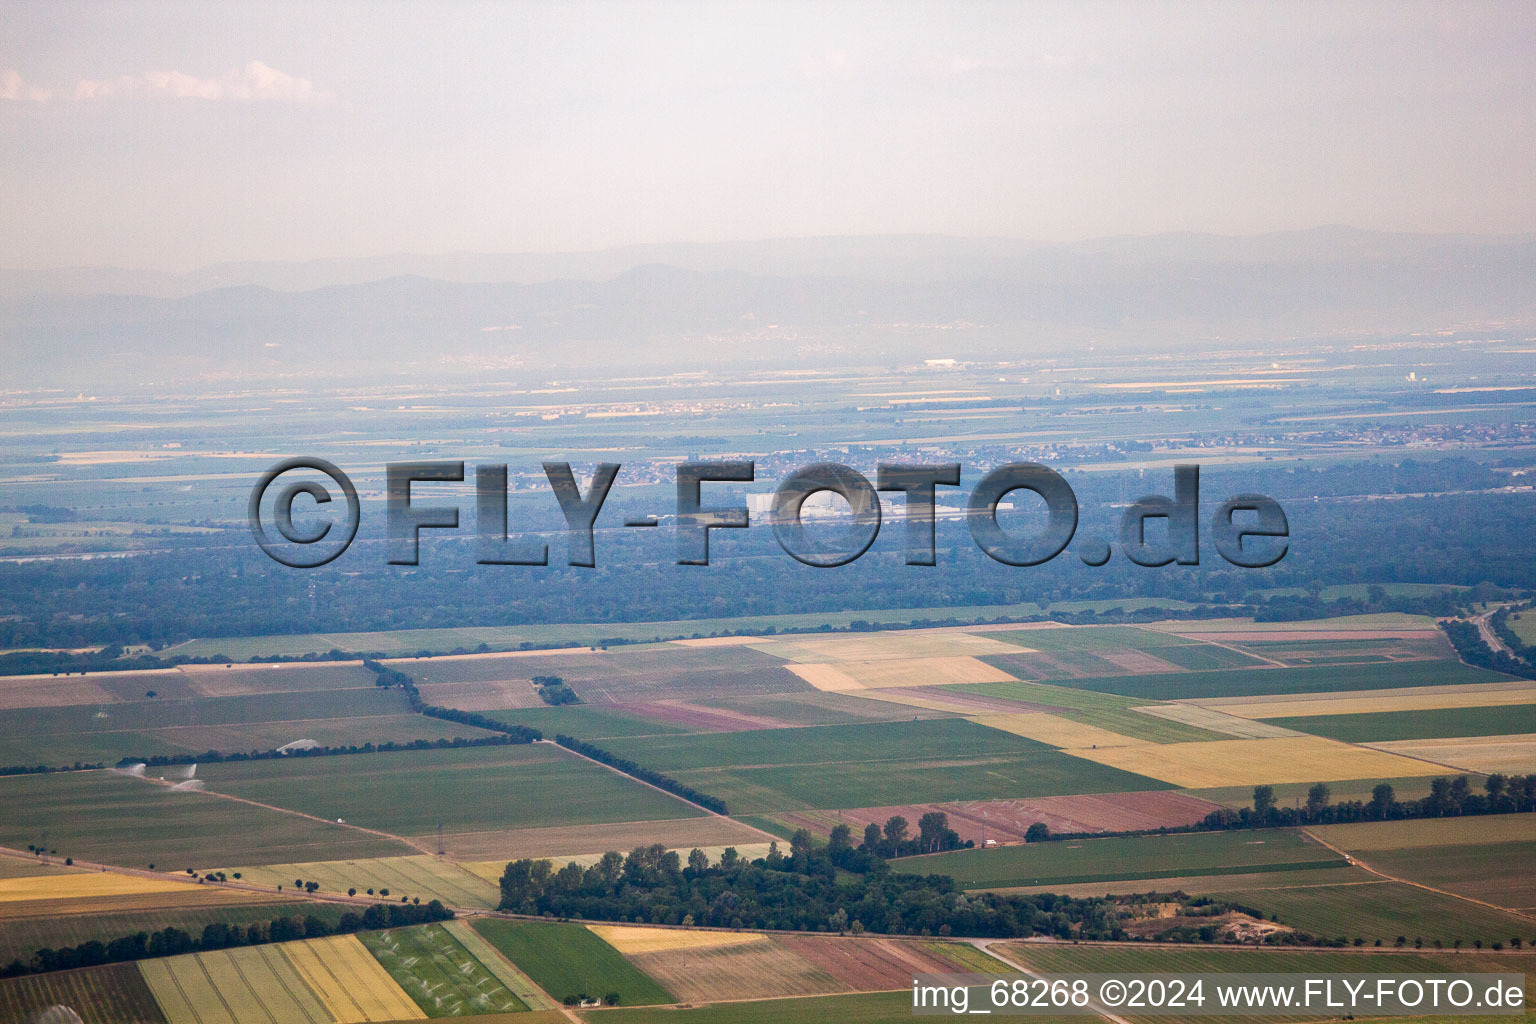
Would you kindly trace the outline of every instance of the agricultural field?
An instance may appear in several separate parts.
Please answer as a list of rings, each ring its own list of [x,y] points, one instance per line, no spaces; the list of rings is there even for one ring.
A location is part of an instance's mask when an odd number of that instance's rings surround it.
[[[179,790],[141,778],[104,771],[0,777],[0,802],[8,811],[0,821],[0,844],[18,849],[39,841],[46,831],[48,846],[65,856],[136,867],[152,864],[173,870],[233,863],[280,863],[305,860],[398,855],[414,852],[402,843],[335,825],[188,790]],[[367,754],[349,758],[317,759],[312,763],[367,759]]]
[[[756,1002],[728,1003],[685,1009],[628,1009],[606,1010],[587,1015],[590,1021],[603,1021],[609,1024],[803,1024],[807,1021],[824,1021],[842,1024],[909,1024],[913,1018],[910,992],[886,992],[851,995],[774,999]],[[1077,1020],[1096,1021],[1097,1017],[1077,1018]]]
[[[1479,939],[1486,945],[1494,941],[1507,942],[1518,935],[1525,942],[1536,940],[1536,920],[1390,880],[1279,889],[1262,888],[1213,894],[1259,909],[1282,924],[1324,937],[1364,938],[1369,946],[1378,938],[1389,947],[1400,934],[1411,944],[1418,937],[1431,945],[1437,940],[1450,947],[1457,939],[1468,945]]]
[[[418,897],[424,902],[436,899],[451,907],[492,909],[499,900],[499,892],[483,878],[450,862],[427,855],[340,861],[306,862],[224,869],[230,875],[239,870],[245,882],[269,886],[290,886],[298,879],[317,882],[322,893],[344,893],[353,888],[362,893],[387,891],[392,898]]]
[[[1387,741],[1370,744],[1372,748],[1395,755],[1420,759],[1443,767],[1486,774],[1525,774],[1536,770],[1536,732],[1523,734],[1435,739]]]
[[[1155,836],[1073,840],[958,851],[900,859],[892,867],[910,874],[947,874],[967,889],[1062,885],[1105,881],[1319,869],[1347,866],[1343,858],[1295,830],[1265,830],[1257,832],[1208,832]]]
[[[278,944],[191,954],[140,962],[139,969],[170,1024],[254,1024],[261,1021],[291,1021],[297,1024],[330,1024],[335,1018],[293,967]]]
[[[425,926],[363,933],[358,937],[390,975],[428,1017],[449,1017],[518,1012],[530,1009],[494,973],[439,923]]]
[[[426,1016],[354,934],[278,944],[283,956],[337,1022],[368,1022],[419,1019]]]
[[[1051,680],[1055,685],[1117,694],[1149,700],[1193,700],[1201,698],[1313,693],[1513,681],[1509,676],[1450,660],[1416,660],[1376,664],[1372,663],[1341,666],[1262,667],[1225,671],[1086,676]],[[985,659],[1027,681],[1032,677],[1022,671],[1014,672],[1014,656],[995,656]]]
[[[916,973],[1005,970],[1004,966],[971,947],[932,941],[922,942],[876,937],[811,936],[593,925],[593,931],[684,1002],[690,1003],[907,988]]]
[[[64,972],[0,979],[0,1020],[23,1022],[52,1006],[65,1006],[75,1011],[86,1024],[169,1024],[135,963],[128,963]]]
[[[786,670],[781,660],[743,646],[700,649],[671,644],[657,644],[601,650],[574,648],[548,652],[521,652],[511,655],[441,659],[405,659],[389,664],[420,681],[462,682],[498,682],[542,676],[560,676],[586,703],[605,704],[732,695],[805,691],[808,686]]]
[[[1071,749],[1073,756],[1153,778],[1181,788],[1329,781],[1379,777],[1445,775],[1445,766],[1382,750],[1363,748],[1320,737],[1300,736],[1279,738]]]
[[[674,996],[624,958],[624,956],[597,935],[580,925],[481,918],[471,923],[476,931],[558,1002],[581,993],[598,999],[617,992],[621,1005],[632,1006],[675,1002]]]
[[[550,997],[468,923],[461,918],[443,923],[442,927],[466,949],[524,1005],[534,1011],[557,1010],[560,1004]]]
[[[1513,733],[1536,733],[1536,703],[1515,706],[1475,707],[1329,715],[1265,719],[1269,724],[1352,743],[1506,735]]]
[[[152,676],[145,685],[160,687],[150,699],[135,681],[133,699],[115,698],[108,702],[0,709],[0,764],[34,764],[115,763],[121,759],[206,752],[268,750],[305,738],[326,745],[359,745],[369,742],[487,736],[486,730],[411,714],[403,692],[358,685],[351,673],[373,674],[358,666],[324,666],[335,674],[344,671],[349,688],[282,691],[261,689],[259,685],[301,686],[316,667],[262,666],[192,672],[136,673],[102,673],[72,678],[71,685],[118,686],[108,678],[115,675]],[[203,676],[212,677],[219,685],[200,683]],[[226,695],[198,696],[198,689]]]
[[[770,816],[788,834],[801,827],[825,837],[835,825],[848,824],[857,837],[868,824],[883,824],[894,815],[916,823],[926,812],[942,812],[962,840],[972,840],[979,846],[989,839],[1001,842],[1022,842],[1031,823],[1042,822],[1055,832],[1124,831],[1193,825],[1220,806],[1212,802],[1173,791],[1095,794],[1019,799],[893,805],[825,811],[780,812]]]
[[[657,843],[686,851],[694,847],[741,846],[766,841],[767,836],[737,819],[704,814],[692,818],[541,828],[494,830],[469,833],[444,833],[445,848],[464,866],[483,874],[477,862],[492,864],[492,882],[499,878],[507,860],[523,857],[553,859],[558,863],[612,850],[629,851],[637,846]],[[429,847],[435,837],[427,837]]]
[[[18,958],[26,961],[37,949],[72,946],[93,940],[105,942],[143,930],[153,932],[172,926],[197,935],[208,923],[245,924],[268,921],[283,916],[314,916],[333,926],[346,908],[333,904],[282,900],[247,892],[242,898],[254,899],[248,903],[223,902],[207,906],[92,913],[58,913],[48,910],[36,916],[8,918],[0,922],[0,965]]]
[[[1536,681],[1516,680],[1507,682],[1478,683],[1394,689],[1295,694],[1277,697],[1253,697],[1203,698],[1187,703],[1250,719],[1284,718],[1475,707],[1510,706],[1536,703]]]
[[[1365,863],[1391,875],[1504,907],[1536,909],[1536,879],[1529,867],[1536,862],[1536,815],[1521,814],[1362,823],[1319,827],[1312,831],[1325,841],[1352,854]]]
[[[489,747],[383,753],[337,757],[212,764],[199,771],[211,790],[332,820],[336,819],[398,835],[433,836],[439,824],[448,832],[680,818],[703,814],[699,809],[547,743]]]
[[[737,813],[857,807],[913,801],[932,802],[1164,788],[1159,782],[1111,768],[1087,766],[1042,744],[962,720],[940,719],[874,724],[611,741],[613,752],[659,769],[704,792],[720,797]]]

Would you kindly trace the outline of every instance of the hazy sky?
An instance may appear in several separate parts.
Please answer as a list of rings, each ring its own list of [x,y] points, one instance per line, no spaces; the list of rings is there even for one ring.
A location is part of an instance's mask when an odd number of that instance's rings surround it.
[[[907,232],[1059,239],[1183,230],[1244,233],[1336,223],[1408,231],[1536,232],[1536,4],[1150,4],[515,4],[73,4],[0,2],[0,265],[102,265],[186,269],[213,261],[441,252],[589,249],[637,242]]]

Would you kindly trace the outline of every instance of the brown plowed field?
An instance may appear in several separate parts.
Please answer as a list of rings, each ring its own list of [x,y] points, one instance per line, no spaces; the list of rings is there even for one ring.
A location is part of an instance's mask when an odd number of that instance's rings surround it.
[[[71,676],[39,675],[14,676],[0,680],[0,711],[31,707],[55,707],[109,703],[127,700],[143,700],[147,691],[153,690],[165,697],[195,696],[180,673],[174,670],[153,670],[140,672],[98,673]]]
[[[657,952],[631,955],[628,959],[684,1002],[763,999],[784,996],[829,994],[850,991],[852,987],[774,939],[765,936],[761,940],[728,947]],[[896,988],[910,986],[911,979],[907,978]]]
[[[837,823],[849,824],[857,842],[866,824],[882,824],[895,814],[906,818],[914,833],[920,816],[930,811],[942,811],[962,840],[971,839],[979,845],[986,839],[1008,842],[1022,841],[1029,825],[1039,820],[1056,832],[1120,831],[1180,826],[1196,823],[1220,805],[1172,791],[1082,795],[859,808],[837,812],[782,813],[774,816],[794,828],[804,827],[825,835]]]
[[[962,966],[941,957],[916,943],[880,938],[861,938],[830,936],[788,935],[777,938],[777,942],[854,990],[861,991],[902,989],[911,986],[915,973],[947,973],[968,970]]]

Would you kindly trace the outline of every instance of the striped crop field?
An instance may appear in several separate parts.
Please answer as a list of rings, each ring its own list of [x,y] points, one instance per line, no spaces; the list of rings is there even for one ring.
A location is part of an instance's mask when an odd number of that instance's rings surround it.
[[[437,923],[425,926],[363,933],[360,938],[366,948],[428,1017],[465,1016],[492,1013],[520,1012],[530,1008],[453,935]]]
[[[278,946],[268,945],[142,961],[138,966],[170,1024],[256,1024],[273,1021],[297,1024],[330,1024],[335,1019],[290,964]]]
[[[421,1019],[426,1016],[355,935],[346,935],[288,943],[280,947],[287,960],[315,993],[335,1020],[341,1022],[376,1022]]]

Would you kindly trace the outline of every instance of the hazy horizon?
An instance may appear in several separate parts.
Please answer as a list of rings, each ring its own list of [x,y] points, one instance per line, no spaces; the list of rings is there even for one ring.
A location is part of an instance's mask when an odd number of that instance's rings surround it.
[[[1525,234],[1536,230],[1536,137],[1529,128],[1536,87],[1536,9],[1524,4],[1024,5],[511,4],[211,7],[9,4],[6,46],[0,48],[0,267],[105,267],[182,272],[223,262],[366,258],[404,254],[592,252],[641,244],[912,234],[1054,242],[1186,232],[1241,236],[1338,224],[1409,233]]]

